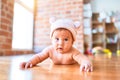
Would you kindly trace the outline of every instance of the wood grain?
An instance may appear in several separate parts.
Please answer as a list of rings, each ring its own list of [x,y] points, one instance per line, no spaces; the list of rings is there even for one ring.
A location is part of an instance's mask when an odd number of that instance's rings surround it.
[[[92,72],[80,72],[78,64],[70,65],[56,65],[52,64],[50,60],[48,59],[43,62],[32,68],[30,68],[26,70],[20,70],[19,67],[19,63],[22,61],[27,60],[33,55],[24,55],[20,56],[8,56],[0,57],[0,80],[120,80],[120,57],[114,56],[99,55],[97,56],[89,56],[89,57],[93,62],[94,67],[94,71]]]

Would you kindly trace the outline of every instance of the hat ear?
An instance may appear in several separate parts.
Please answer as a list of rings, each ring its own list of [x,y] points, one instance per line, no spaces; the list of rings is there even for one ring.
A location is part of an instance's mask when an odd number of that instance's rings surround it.
[[[50,25],[51,24],[55,22],[56,20],[56,18],[55,17],[51,17],[49,20]]]
[[[76,21],[74,22],[75,28],[79,28],[81,24],[80,23],[79,21]]]

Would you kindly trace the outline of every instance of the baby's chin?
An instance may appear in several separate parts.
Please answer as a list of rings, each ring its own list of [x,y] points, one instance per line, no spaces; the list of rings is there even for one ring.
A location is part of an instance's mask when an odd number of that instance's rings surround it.
[[[64,52],[64,50],[59,48],[60,49],[56,49],[57,52],[63,54]]]
[[[61,50],[57,50],[58,53],[64,54],[68,52],[68,51]]]
[[[64,54],[66,52],[59,50],[56,51],[59,53]]]

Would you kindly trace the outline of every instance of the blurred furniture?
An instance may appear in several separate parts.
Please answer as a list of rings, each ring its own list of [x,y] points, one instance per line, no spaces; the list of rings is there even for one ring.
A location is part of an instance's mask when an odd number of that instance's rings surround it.
[[[100,14],[98,13],[93,13],[92,16],[92,28],[91,26],[92,30],[92,47],[100,46],[104,48],[106,48],[110,50],[111,50],[111,52],[115,53],[117,49],[117,43],[118,45],[117,37],[118,39],[117,34],[118,32],[116,27],[115,26],[113,22],[112,23],[112,19],[110,19],[111,21],[107,22],[104,20],[100,20],[100,16],[99,18]]]

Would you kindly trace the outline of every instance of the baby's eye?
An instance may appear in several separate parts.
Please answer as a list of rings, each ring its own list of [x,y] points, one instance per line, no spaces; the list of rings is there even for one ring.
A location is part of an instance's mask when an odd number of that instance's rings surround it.
[[[60,38],[55,38],[56,41],[60,40],[58,39]]]
[[[68,41],[68,38],[65,38],[67,39],[63,39],[66,41]]]

